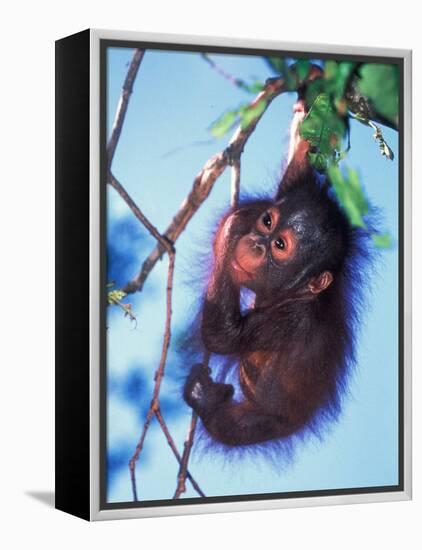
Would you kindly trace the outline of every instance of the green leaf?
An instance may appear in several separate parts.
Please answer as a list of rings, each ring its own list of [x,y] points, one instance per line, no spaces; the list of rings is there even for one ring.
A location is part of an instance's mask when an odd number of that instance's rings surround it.
[[[338,63],[335,61],[328,60],[325,62],[324,69],[324,77],[328,83],[329,82],[334,80],[337,78],[338,70]]]
[[[280,57],[268,56],[266,56],[265,59],[275,73],[280,74],[284,74],[286,66],[285,59]]]
[[[214,137],[218,138],[224,136],[236,124],[239,119],[242,129],[245,129],[258,118],[262,115],[266,108],[268,103],[267,99],[263,98],[254,105],[251,105],[247,103],[242,104],[239,108],[227,111],[220,116],[210,127],[210,131]]]
[[[268,103],[267,99],[263,98],[252,106],[248,105],[246,108],[240,109],[241,128],[244,129],[248,128],[250,124],[256,121],[256,119],[260,117],[265,110]]]
[[[291,91],[296,90],[297,86],[297,79],[296,75],[291,69],[286,62],[285,58],[271,56],[267,56],[263,58],[270,66],[275,73],[284,77],[286,83],[286,87]]]
[[[127,295],[124,291],[120,290],[114,290],[109,292],[108,293],[108,304],[113,305],[113,304],[117,304]]]
[[[328,168],[328,176],[338,199],[345,211],[351,224],[357,227],[367,227],[363,217],[368,214],[369,206],[357,172],[351,169],[347,169],[347,174],[345,175],[338,166],[334,165]]]
[[[324,155],[327,163],[336,157],[337,153],[341,148],[341,143],[346,131],[346,127],[344,122],[333,106],[328,94],[322,93],[316,99],[312,105],[300,128],[300,134],[303,139],[307,140],[318,153]]]
[[[315,101],[319,95],[325,93],[326,84],[325,80],[321,78],[318,78],[313,81],[309,82],[306,87],[306,104],[312,106]]]
[[[310,162],[315,168],[317,170],[323,172],[327,170],[328,164],[327,157],[324,155],[320,153],[308,153],[308,155]]]
[[[210,131],[213,136],[217,138],[224,136],[233,126],[236,122],[239,116],[239,108],[234,110],[229,110],[222,114],[210,127]]]
[[[392,236],[388,233],[371,232],[365,222],[365,217],[369,212],[369,205],[357,172],[353,169],[347,168],[346,173],[342,172],[337,165],[333,165],[328,168],[328,176],[339,202],[342,206],[351,224],[356,227],[360,227],[367,230],[375,246],[381,249],[387,249],[392,247],[393,243]]]
[[[373,234],[372,237],[374,243],[377,248],[383,249],[387,249],[392,248],[393,244],[393,240],[390,234],[389,233],[386,233],[382,234]]]
[[[303,82],[305,80],[309,73],[311,65],[309,60],[298,60],[291,68],[291,69],[296,71],[299,81],[299,82]]]
[[[378,113],[396,125],[398,121],[398,110],[399,106],[398,102],[399,92],[399,77],[398,66],[391,64],[381,64],[369,63],[363,65],[360,69],[360,78],[357,84],[361,93],[369,99]]]
[[[357,171],[350,168],[347,168],[348,175],[349,193],[358,209],[360,214],[365,217],[369,212],[369,205],[359,178]]]
[[[327,61],[325,64],[324,69],[325,91],[332,95],[334,104],[337,106],[342,102],[346,85],[350,77],[356,66],[356,63],[348,62]]]
[[[251,93],[256,94],[260,92],[264,89],[264,85],[263,83],[259,81],[256,81],[250,84],[246,84],[245,87],[246,90]]]

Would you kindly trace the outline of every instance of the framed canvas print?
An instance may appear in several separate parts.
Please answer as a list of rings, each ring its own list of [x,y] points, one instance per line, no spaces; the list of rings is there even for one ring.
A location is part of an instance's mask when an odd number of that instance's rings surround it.
[[[56,220],[57,224],[56,441],[56,507],[89,520],[407,499],[411,498],[411,296],[410,263],[411,123],[411,51],[87,30],[56,42]]]

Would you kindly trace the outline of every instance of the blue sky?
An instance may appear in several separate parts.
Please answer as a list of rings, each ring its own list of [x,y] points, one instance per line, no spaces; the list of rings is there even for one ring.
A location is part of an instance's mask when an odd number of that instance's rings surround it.
[[[281,457],[272,461],[258,455],[245,456],[235,462],[215,453],[194,448],[190,469],[208,497],[212,496],[388,485],[397,483],[398,459],[397,436],[398,326],[398,253],[395,245],[392,250],[382,252],[376,266],[377,278],[373,277],[358,345],[358,362],[340,420],[321,441],[311,439],[299,445],[293,461],[289,463]],[[231,135],[218,140],[212,138],[207,128],[225,110],[248,100],[250,96],[233,86],[210,68],[197,54],[148,50],[142,61],[113,163],[113,171],[146,215],[163,232],[190,189],[195,176],[210,157],[225,147]],[[165,281],[168,263],[166,259],[157,264],[142,291],[129,299],[137,318],[136,327],[115,307],[109,308],[107,323],[108,426],[107,442],[109,467],[108,502],[130,501],[132,497],[127,464],[137,442],[151,397],[153,375],[159,361],[165,317]],[[189,326],[199,297],[200,285],[195,283],[205,267],[198,264],[198,251],[210,246],[212,228],[230,201],[230,174],[228,169],[216,183],[210,196],[199,210],[177,242],[172,326],[174,335],[161,394],[163,410],[171,432],[181,451],[191,413],[181,398],[181,386],[187,365],[183,365],[183,355],[177,348],[177,337]],[[256,193],[274,190],[287,152],[289,124],[295,96],[285,94],[273,102],[249,140],[242,158],[241,192]],[[351,130],[352,148],[347,158],[348,165],[358,170],[369,198],[380,210],[383,226],[398,240],[398,164],[381,157],[370,129],[352,121]],[[110,270],[107,278],[121,285],[134,275],[155,243],[139,224],[114,189],[107,187],[107,215]],[[175,489],[177,465],[161,431],[153,424],[138,465],[139,499],[144,500],[171,498]],[[133,50],[124,48],[108,49],[107,114],[109,131]],[[213,55],[213,59],[228,72],[250,81],[272,76],[261,57]],[[397,132],[383,128],[385,138],[399,159]],[[197,496],[190,487],[184,496]]]

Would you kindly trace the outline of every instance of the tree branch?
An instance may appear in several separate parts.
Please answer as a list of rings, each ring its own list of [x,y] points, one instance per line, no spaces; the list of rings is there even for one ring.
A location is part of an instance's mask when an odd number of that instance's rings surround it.
[[[239,199],[240,191],[240,169],[241,171],[240,157],[232,160],[231,179],[231,208],[233,209],[237,207]]]
[[[182,465],[182,458],[179,453],[172,437],[171,436],[163,417],[160,409],[156,411],[156,416],[169,445],[173,452],[178,462],[180,468]],[[189,479],[193,487],[200,496],[204,497],[206,496],[203,492],[200,487],[191,474],[187,469],[187,461],[186,463],[186,469],[185,471],[187,479]]]
[[[175,499],[180,498],[181,494],[186,491],[186,478],[189,478],[188,465],[191,451],[193,446],[198,417],[195,411],[192,411],[192,415],[187,437],[184,444],[184,449],[180,465],[177,481],[177,487],[173,498]],[[210,357],[210,353],[205,350],[203,360],[203,368],[208,370]]]
[[[164,376],[167,357],[171,336],[172,298],[173,283],[175,260],[175,251],[172,245],[164,240],[163,243],[169,256],[169,262],[167,279],[166,298],[166,318],[164,335],[161,356],[159,365],[154,377],[155,382],[152,400],[149,408],[141,435],[133,456],[129,462],[129,467],[134,501],[138,500],[136,481],[136,464],[143,449],[144,442],[153,417],[155,415],[166,438],[180,466],[181,459],[173,439],[161,414],[159,397],[162,381]],[[198,484],[190,473],[186,471],[186,475],[190,480],[194,488],[201,496],[205,496]]]
[[[164,376],[165,367],[167,355],[171,337],[172,296],[173,277],[174,273],[175,255],[175,251],[169,243],[166,248],[169,255],[169,262],[167,279],[166,298],[166,315],[165,328],[161,355],[159,365],[155,373],[154,378],[155,382],[152,400],[148,411],[142,432],[134,453],[129,463],[130,474],[134,501],[138,501],[137,493],[135,465],[142,451],[146,435],[150,426],[152,418],[160,410],[159,401],[159,395],[161,387],[161,383]]]
[[[198,418],[197,414],[193,411],[191,418],[188,435],[184,444],[184,449],[181,461],[179,470],[177,487],[173,498],[176,499],[180,498],[181,494],[186,491],[186,478],[188,474],[188,463],[190,455],[191,450],[193,445],[194,437],[196,427]]]
[[[123,186],[111,172],[109,172],[108,177],[108,181],[112,186],[119,194],[129,207],[135,216],[147,229],[150,233],[161,245],[164,249],[168,249],[170,247],[174,252],[174,246],[169,240],[162,236],[156,228],[141,211],[129,194]]]
[[[126,114],[131,93],[133,89],[133,85],[135,80],[142,60],[145,52],[139,49],[135,49],[134,54],[129,67],[123,86],[112,129],[111,135],[107,147],[107,151],[108,167],[110,168],[120,136]]]
[[[250,92],[250,88],[247,83],[243,80],[234,76],[231,74],[225,71],[210,58],[208,54],[202,52],[201,56],[211,67],[214,70],[220,75],[227,80],[232,84],[237,87],[247,92]]]

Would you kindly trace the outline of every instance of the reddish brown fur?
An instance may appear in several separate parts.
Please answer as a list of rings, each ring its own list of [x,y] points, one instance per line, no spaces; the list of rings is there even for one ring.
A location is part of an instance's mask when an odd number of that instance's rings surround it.
[[[209,371],[199,364],[192,368],[184,389],[185,400],[200,416],[206,429],[214,440],[233,447],[255,444],[286,438],[307,428],[318,429],[326,419],[337,417],[349,367],[354,362],[354,332],[357,322],[362,261],[366,256],[362,232],[352,227],[329,188],[306,162],[307,146],[302,145],[287,170],[274,200],[259,200],[246,202],[223,218],[219,225],[214,243],[215,266],[211,275],[202,311],[202,340],[206,351],[230,358],[236,362],[243,397],[239,400],[234,399],[234,388],[229,384],[213,382]],[[240,289],[243,285],[256,293],[254,307],[242,314],[240,307]]]

